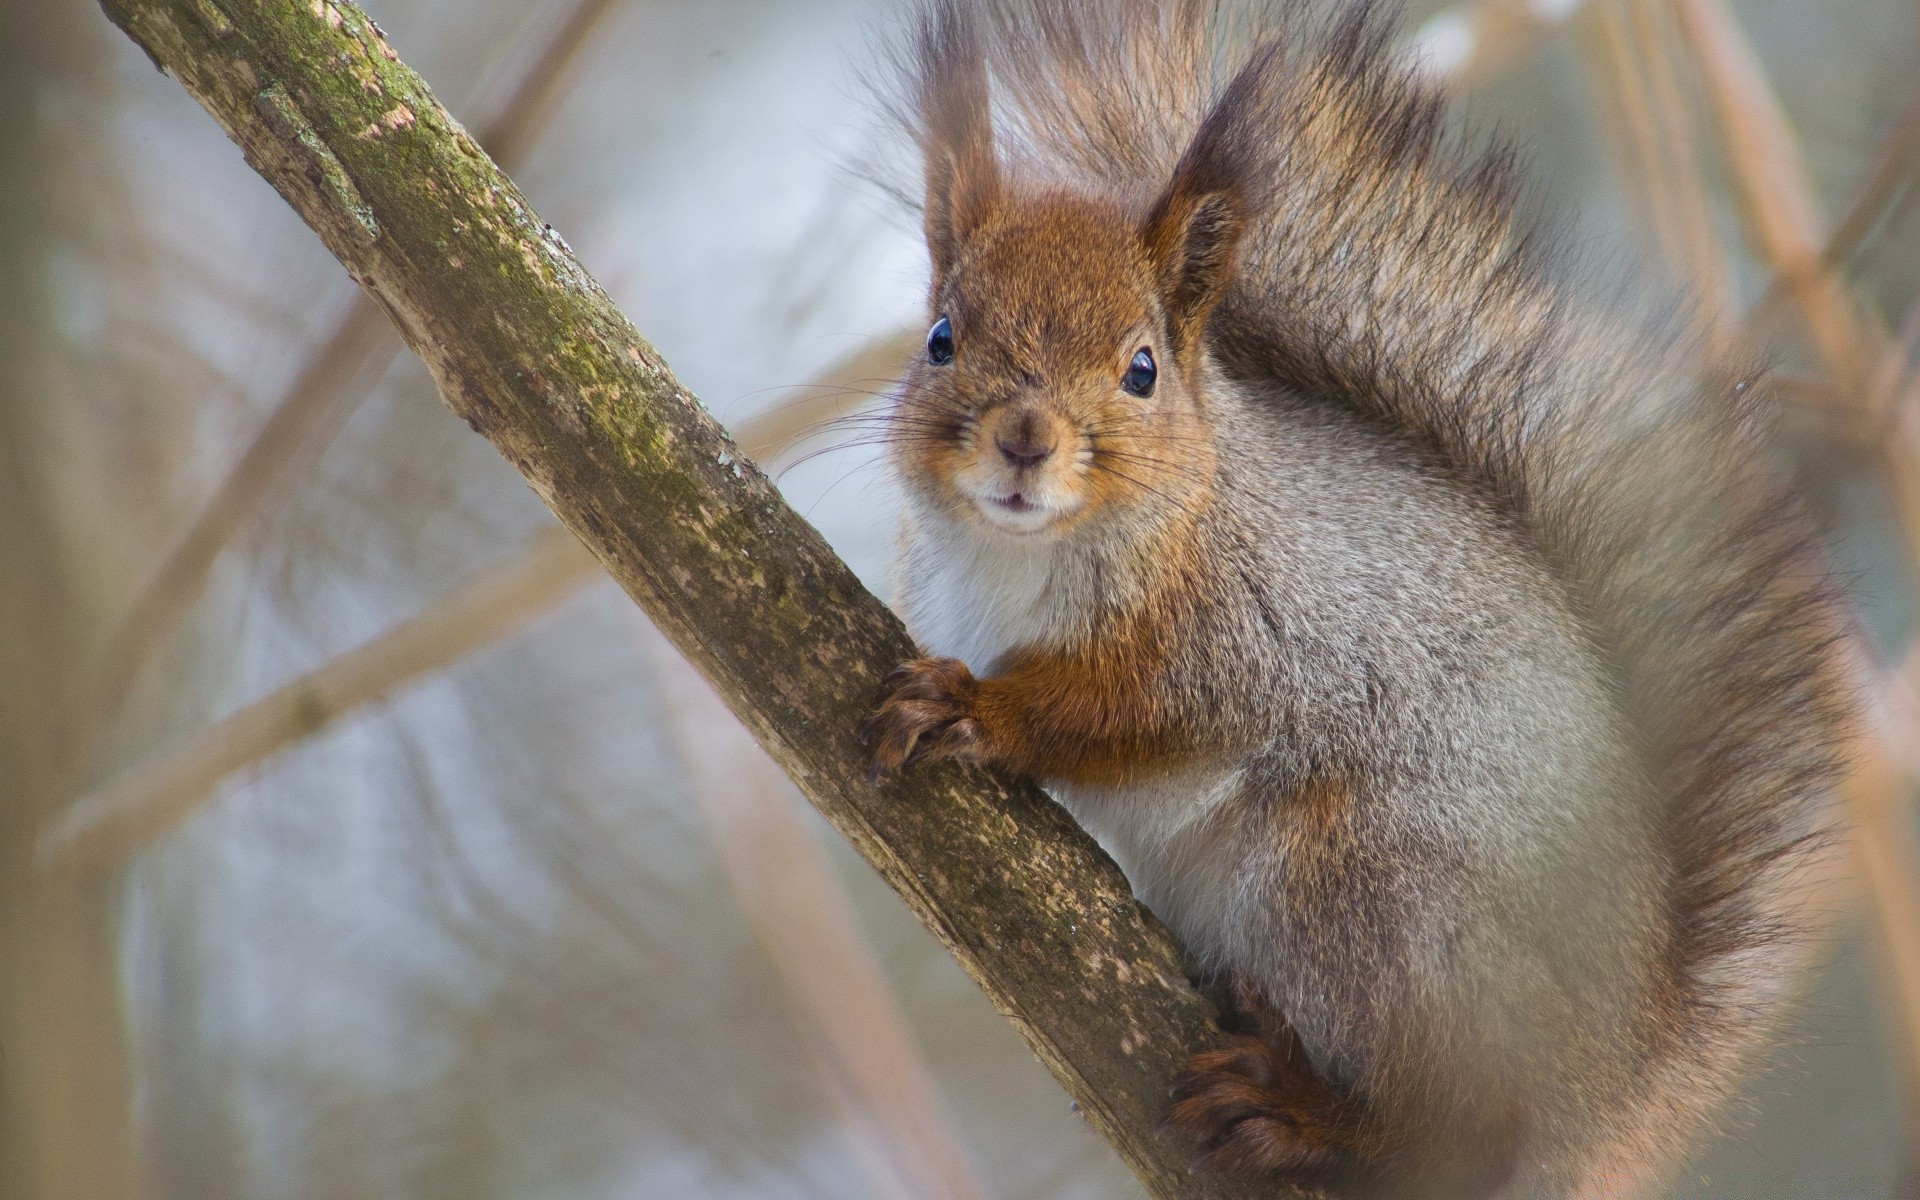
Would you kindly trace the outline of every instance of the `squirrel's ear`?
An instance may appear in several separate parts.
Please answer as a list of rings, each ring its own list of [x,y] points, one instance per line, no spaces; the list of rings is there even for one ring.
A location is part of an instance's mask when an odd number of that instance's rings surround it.
[[[943,284],[968,237],[984,222],[999,198],[998,175],[990,145],[982,152],[963,147],[929,147],[927,160],[924,230],[933,270],[933,281],[936,290]]]
[[[937,289],[946,278],[967,238],[985,221],[1000,199],[1000,179],[994,152],[987,70],[975,31],[963,6],[948,2],[933,5],[921,30],[917,48],[922,151],[925,159],[924,227]]]
[[[1140,238],[1156,277],[1161,300],[1167,314],[1175,357],[1184,362],[1186,354],[1197,344],[1207,317],[1233,279],[1238,244],[1245,225],[1239,193],[1231,188],[1195,193],[1183,185],[1191,182],[1190,173],[1183,171],[1155,204],[1141,229]]]
[[[1174,170],[1171,181],[1149,212],[1139,235],[1156,275],[1177,355],[1196,346],[1208,315],[1233,281],[1240,238],[1253,215],[1270,207],[1276,170],[1271,131],[1281,120],[1277,110],[1285,95],[1285,47],[1277,38],[1255,50],[1198,128]]]

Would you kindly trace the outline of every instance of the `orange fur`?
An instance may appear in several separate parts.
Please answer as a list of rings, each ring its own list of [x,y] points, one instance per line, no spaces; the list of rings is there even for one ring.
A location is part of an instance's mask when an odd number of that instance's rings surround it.
[[[907,470],[940,489],[957,509],[972,506],[955,486],[963,472],[997,460],[996,437],[1003,424],[1036,413],[1062,449],[1043,469],[1044,479],[1071,495],[1079,506],[1054,528],[1059,533],[1111,507],[1157,493],[1193,504],[1207,471],[1204,417],[1192,401],[1199,389],[1183,373],[1199,368],[1196,347],[1180,348],[1168,327],[1170,306],[1157,290],[1172,267],[1157,262],[1137,229],[1120,210],[1062,193],[1008,192],[984,215],[950,265],[933,307],[952,321],[957,357],[950,373],[917,363],[908,378],[910,419],[896,432]],[[1148,408],[1115,391],[1131,357],[1142,344],[1167,349],[1157,403]],[[1189,321],[1217,299],[1217,291],[1185,309]],[[969,284],[964,293],[951,287],[954,272],[963,271]],[[1160,241],[1174,247],[1173,235],[1162,229]]]

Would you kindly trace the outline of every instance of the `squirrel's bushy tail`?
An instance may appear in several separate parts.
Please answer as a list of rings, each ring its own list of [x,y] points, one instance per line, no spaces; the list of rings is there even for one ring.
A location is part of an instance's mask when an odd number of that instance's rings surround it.
[[[1637,1056],[1644,1094],[1623,1098],[1630,1152],[1662,1149],[1727,1089],[1792,977],[1796,947],[1789,894],[1812,858],[1850,721],[1847,675],[1834,650],[1845,623],[1808,523],[1765,468],[1756,434],[1760,383],[1708,362],[1683,329],[1669,332],[1573,303],[1547,275],[1554,262],[1515,218],[1515,175],[1506,149],[1465,150],[1443,130],[1441,102],[1390,49],[1388,23],[1365,2],[1324,23],[1292,3],[1259,8],[1208,0],[941,0],[931,20],[968,20],[992,74],[997,140],[1011,171],[1147,205],[1199,135],[1254,182],[1238,280],[1208,326],[1208,345],[1228,372],[1337,400],[1428,445],[1517,519],[1585,619],[1645,750],[1648,777],[1659,791],[1674,866],[1664,960]]]

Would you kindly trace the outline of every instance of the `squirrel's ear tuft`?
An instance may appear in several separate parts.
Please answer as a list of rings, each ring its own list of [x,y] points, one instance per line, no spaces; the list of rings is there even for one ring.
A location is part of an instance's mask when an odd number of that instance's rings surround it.
[[[1183,153],[1164,192],[1152,206],[1139,234],[1154,272],[1169,319],[1176,355],[1197,345],[1208,315],[1228,290],[1236,271],[1240,238],[1250,220],[1270,204],[1276,165],[1272,160],[1273,130],[1283,122],[1277,113],[1285,91],[1285,48],[1277,38],[1258,48],[1225,89]]]
[[[925,160],[924,226],[937,290],[949,273],[967,239],[987,218],[1000,199],[1000,179],[994,153],[988,78],[978,35],[962,3],[941,0],[930,5],[921,25],[916,51],[921,119],[921,147]]]
[[[1174,356],[1184,364],[1205,327],[1206,318],[1232,282],[1239,240],[1245,225],[1240,194],[1230,189],[1193,194],[1182,188],[1183,179],[1177,174],[1173,184],[1153,207],[1141,231],[1141,239],[1156,277],[1160,297],[1168,318]]]

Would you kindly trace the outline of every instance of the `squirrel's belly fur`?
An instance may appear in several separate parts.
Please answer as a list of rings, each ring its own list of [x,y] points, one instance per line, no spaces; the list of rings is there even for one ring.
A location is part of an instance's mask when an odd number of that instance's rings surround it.
[[[1040,779],[1110,851],[1228,1004],[1242,1031],[1189,1060],[1168,1119],[1199,1142],[1206,1167],[1265,1170],[1292,1182],[1424,1197],[1624,1196],[1714,1112],[1774,1023],[1802,959],[1795,892],[1817,868],[1856,705],[1838,644],[1850,622],[1809,524],[1769,471],[1758,434],[1763,388],[1686,333],[1585,302],[1548,246],[1515,217],[1513,158],[1500,148],[1472,154],[1443,136],[1439,101],[1392,56],[1388,26],[1361,0],[1323,26],[1287,0],[925,0],[893,108],[922,153],[930,280],[928,353],[901,381],[887,435],[906,496],[895,597],[926,657],[903,665],[869,727],[881,770],[934,754],[998,763]]]

